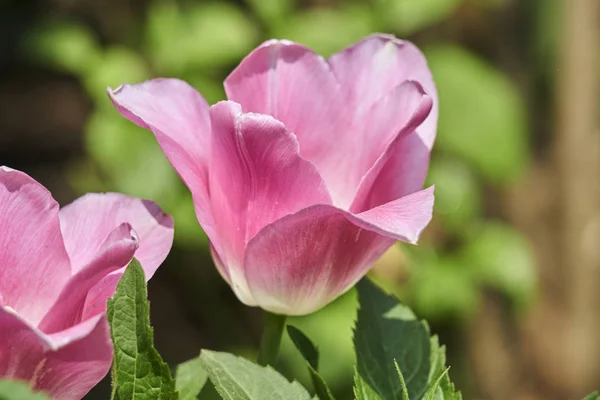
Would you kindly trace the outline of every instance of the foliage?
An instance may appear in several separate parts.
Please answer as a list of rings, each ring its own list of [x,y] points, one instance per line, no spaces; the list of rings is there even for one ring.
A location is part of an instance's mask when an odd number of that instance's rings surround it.
[[[179,395],[179,400],[195,400],[207,381],[208,376],[205,370],[204,370],[202,361],[199,356],[181,364],[177,367],[175,379],[176,381],[176,389]]]
[[[144,272],[138,261],[134,259],[126,269],[118,284],[114,297],[107,302],[107,314],[111,329],[111,335],[114,346],[114,357],[112,373],[113,383],[113,392],[112,399],[157,398],[168,400],[174,400],[178,398],[175,388],[175,381],[172,379],[168,365],[164,363],[153,344],[153,332],[149,322],[149,307]]]

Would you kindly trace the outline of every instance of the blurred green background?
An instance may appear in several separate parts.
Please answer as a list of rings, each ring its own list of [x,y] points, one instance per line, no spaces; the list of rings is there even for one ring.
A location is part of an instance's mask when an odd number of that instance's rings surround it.
[[[371,276],[425,317],[449,349],[451,373],[467,399],[564,399],[600,385],[600,349],[589,344],[599,339],[595,324],[586,328],[583,345],[567,338],[562,327],[578,323],[571,315],[581,312],[585,321],[600,313],[600,303],[591,300],[575,307],[566,286],[570,270],[580,266],[565,264],[561,217],[572,204],[562,198],[560,181],[576,173],[556,160],[555,151],[564,133],[555,122],[562,106],[555,93],[561,82],[583,75],[560,70],[561,33],[569,0],[179,0],[0,0],[0,163],[26,171],[48,187],[62,205],[88,191],[116,191],[155,200],[176,219],[176,243],[170,256],[149,286],[157,348],[172,365],[193,357],[203,347],[255,356],[261,328],[261,311],[242,306],[213,268],[204,235],[196,221],[190,195],[164,157],[151,134],[123,119],[108,100],[105,88],[161,76],[183,78],[197,88],[211,104],[224,98],[222,81],[240,60],[262,41],[274,37],[298,41],[327,56],[373,32],[385,32],[414,41],[425,51],[441,97],[439,129],[427,183],[436,185],[435,217],[418,247],[397,244],[378,263]],[[323,375],[341,399],[351,399],[352,354],[351,331],[357,303],[352,291],[318,313],[291,321],[310,336],[321,348]],[[281,362],[283,371],[311,387],[302,360],[289,342],[285,342]],[[85,398],[108,398],[108,381]],[[571,380],[573,361],[590,376]],[[585,145],[568,153],[583,156],[590,149]],[[598,209],[588,210],[585,218],[598,221]],[[600,234],[595,229],[591,242],[597,244]],[[581,89],[598,93],[598,85]],[[599,282],[597,271],[588,277]]]

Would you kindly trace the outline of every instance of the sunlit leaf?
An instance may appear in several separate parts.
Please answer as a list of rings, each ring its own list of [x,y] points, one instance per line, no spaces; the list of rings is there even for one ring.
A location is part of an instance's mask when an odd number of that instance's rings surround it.
[[[203,363],[198,356],[192,359],[178,365],[176,370],[175,385],[179,396],[179,400],[195,400],[201,391],[207,380],[208,376],[203,367]]]
[[[253,363],[243,358],[227,353],[215,352],[206,350],[202,350],[200,357],[211,381],[221,396],[225,400],[311,400],[310,394],[297,382],[291,382],[269,366],[264,367]]]

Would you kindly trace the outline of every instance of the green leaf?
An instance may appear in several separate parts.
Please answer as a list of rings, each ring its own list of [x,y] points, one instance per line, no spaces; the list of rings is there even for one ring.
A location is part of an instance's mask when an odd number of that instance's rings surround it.
[[[298,317],[289,317],[289,323],[300,328],[320,350],[319,373],[328,384],[332,390],[345,390],[349,378],[353,376],[354,372],[355,357],[352,341],[354,320],[356,320],[356,310],[358,305],[356,290],[352,289],[342,296],[314,314]],[[281,352],[282,359],[289,368],[290,376],[298,377],[301,382],[307,386],[311,384],[309,375],[306,370],[304,359],[297,349],[288,335],[284,335]]]
[[[138,398],[173,400],[178,398],[168,365],[164,363],[153,343],[153,332],[149,320],[149,307],[144,272],[138,261],[133,259],[122,276],[117,286],[115,295],[108,300],[107,309],[108,318],[111,329],[111,337],[114,345],[113,378],[113,394],[112,399],[119,400]]]
[[[593,392],[584,398],[583,400],[600,400],[600,394],[597,392]]]
[[[243,358],[227,353],[202,350],[200,357],[211,381],[221,396],[225,400],[310,400],[312,396],[297,382],[291,382],[269,366],[263,367],[253,363]]]
[[[316,394],[322,400],[335,400],[326,382],[318,372],[319,354],[317,349],[310,339],[300,330],[289,324],[287,327],[288,334],[295,345],[307,362],[307,365]]]
[[[355,400],[383,400],[381,396],[370,386],[365,381],[360,375],[357,370],[355,371],[353,393],[354,391]]]
[[[31,389],[26,383],[8,380],[0,379],[0,400],[48,400],[49,398],[43,394],[34,392]]]
[[[386,294],[368,279],[363,279],[357,285],[360,306],[355,331],[354,342],[357,360],[358,372],[367,384],[386,400],[403,399],[403,384],[398,378],[398,373],[395,367],[395,362],[406,379],[405,383],[409,398],[413,400],[420,399],[427,387],[430,370],[430,342],[427,325],[417,320],[411,310],[402,304],[395,298]]]
[[[315,346],[305,334],[297,328],[291,325],[287,325],[287,330],[288,334],[293,342],[304,358],[315,370],[318,370],[319,356],[318,350]]]
[[[430,357],[432,368],[429,378],[429,382],[427,391],[423,397],[424,400],[462,400],[462,395],[456,391],[453,384],[450,380],[448,373],[449,368],[446,367],[446,361],[445,348],[439,345],[438,337],[434,335],[431,339],[431,353]]]
[[[177,391],[179,396],[179,400],[195,400],[206,383],[208,376],[203,367],[203,364],[199,356],[178,365],[176,372],[175,382]]]
[[[440,45],[428,48],[425,52],[439,92],[439,133],[436,147],[461,157],[474,167],[486,178],[495,184],[506,184],[520,176],[525,169],[529,159],[527,108],[523,99],[513,83],[503,74],[488,63],[465,49],[451,45]]]
[[[410,400],[409,398],[408,389],[407,389],[405,380],[402,372],[397,362],[397,360],[394,360],[394,365],[396,369],[400,381],[401,387],[401,396],[402,400]]]

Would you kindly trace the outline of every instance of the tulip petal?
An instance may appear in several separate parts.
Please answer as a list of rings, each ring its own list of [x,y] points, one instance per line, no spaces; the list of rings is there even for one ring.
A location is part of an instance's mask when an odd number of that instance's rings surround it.
[[[40,184],[24,173],[5,167],[0,167],[0,292],[4,304],[10,306],[31,323],[35,324],[40,320],[57,297],[70,276],[70,264],[60,231],[58,205],[49,192]]]
[[[0,307],[0,377],[12,379],[29,381],[32,377],[43,358],[45,352],[51,350],[52,346],[46,336],[25,320],[13,310],[6,307]]]
[[[349,205],[361,176],[351,179],[345,178],[352,171],[347,171],[348,152],[357,148],[352,126],[354,111],[346,105],[345,100],[341,95],[340,86],[326,61],[311,50],[301,45],[285,40],[269,40],[260,46],[244,59],[225,81],[225,87],[228,98],[240,104],[245,112],[253,112],[269,115],[280,121],[292,132],[296,135],[300,149],[300,155],[314,164],[326,183],[334,203],[338,205]]]
[[[58,299],[39,325],[39,329],[48,334],[62,331],[81,322],[83,314],[88,291],[110,273],[123,268],[131,261],[138,247],[138,238],[129,224],[123,223],[112,232],[108,236],[98,250],[96,255],[90,260],[89,264],[78,271],[65,286]],[[105,303],[112,292],[104,299]]]
[[[331,205],[331,200],[324,182],[314,166],[299,155],[297,139],[282,123],[266,115],[254,114],[243,114],[238,104],[226,100],[211,107],[210,113],[213,132],[210,175],[210,191],[214,218],[219,231],[219,237],[226,250],[220,254],[222,262],[227,266],[228,274],[235,292],[245,304],[252,304],[241,270],[243,254],[246,243],[264,226],[288,214],[294,213],[310,205],[321,203]]]
[[[356,214],[390,202],[421,190],[425,181],[429,164],[430,152],[419,135],[414,132],[407,135],[399,135],[362,179],[350,210]]]
[[[303,315],[315,311],[345,292],[366,274],[376,260],[397,240],[414,243],[431,218],[433,202],[432,189],[428,189],[357,215],[326,205],[316,205],[280,219],[262,229],[248,244],[244,260],[245,274],[251,294],[260,307],[275,313],[291,315]]]
[[[109,325],[105,314],[101,314],[68,330],[49,336],[53,342],[60,342],[61,346],[55,351],[47,353],[43,366],[34,380],[34,389],[47,392],[53,398],[64,400],[79,400],[104,378],[109,371],[112,363],[113,352]]]
[[[393,142],[413,132],[427,118],[432,106],[432,99],[425,94],[422,88],[418,83],[411,81],[405,81],[368,109],[356,114],[352,125],[354,130],[353,135],[348,135],[349,141],[339,143],[339,151],[332,152],[328,165],[328,175],[336,180],[328,183],[328,188],[337,195],[335,205],[340,208],[354,210],[350,207],[360,189],[361,181],[386,150]],[[411,174],[405,176],[399,176],[399,179],[411,179]]]
[[[53,335],[46,335],[35,328],[13,311],[0,307],[0,377],[28,382],[36,391],[44,391],[54,398],[68,400],[79,400],[108,373],[112,360],[112,345],[106,316],[102,314],[70,329]]]
[[[397,199],[421,189],[425,179],[429,163],[430,149],[426,147],[421,137],[414,130],[420,125],[431,109],[431,100],[427,97],[423,97],[409,120],[362,178],[349,211],[356,213],[364,211]]]
[[[415,108],[414,100],[424,98],[431,103],[432,113],[424,116],[417,131],[430,149],[435,136],[437,113],[437,94],[424,56],[413,44],[383,35],[374,35],[331,57],[328,63],[306,47],[288,41],[269,40],[250,53],[224,82],[228,98],[241,104],[244,110],[270,115],[282,122],[297,136],[302,157],[312,161],[325,181],[335,205],[348,210],[354,198],[360,181],[394,136],[400,131]],[[419,83],[402,84],[412,80]],[[434,97],[425,96],[421,84],[427,94]]]
[[[171,248],[174,234],[172,218],[164,212],[153,202],[115,193],[104,194],[86,194],[60,210],[60,221],[66,249],[71,259],[73,273],[76,273],[91,262],[105,243],[107,237],[115,228],[124,223],[130,223],[139,240],[139,247],[134,256],[141,262],[148,280],[165,259]]]
[[[319,167],[320,161],[331,150],[328,145],[336,142],[343,110],[338,84],[325,60],[306,47],[286,40],[269,40],[250,53],[226,79],[224,84],[228,99],[239,103],[245,112],[252,112],[269,115],[281,122],[296,135],[300,146],[300,153],[303,157],[312,161]]]
[[[209,106],[201,95],[192,87],[183,81],[175,79],[157,79],[134,85],[123,85],[115,90],[108,89],[109,96],[120,113],[134,123],[153,132],[164,153],[189,189],[193,196],[196,213],[201,226],[219,249],[214,232],[214,221],[210,211],[208,185],[208,164],[210,144],[210,121],[208,113]]]
[[[400,40],[390,35],[383,35],[379,34],[367,37],[354,45],[330,57],[328,61],[342,88],[348,106],[359,110],[368,108],[404,81],[409,80],[417,81],[424,87],[425,91],[433,100],[433,107],[429,116],[417,131],[427,147],[431,149],[436,135],[438,111],[438,102],[436,88],[425,58],[421,51],[410,42]]]
[[[434,186],[408,195],[401,198],[368,210],[358,214],[353,215],[352,221],[363,228],[407,243],[416,244],[423,230],[428,224],[432,217],[434,198]]]
[[[119,281],[125,269],[121,270],[118,270],[106,276],[92,288],[91,288],[86,297],[81,320],[85,320],[93,317],[101,313],[105,312],[106,309],[107,299],[113,296]]]

